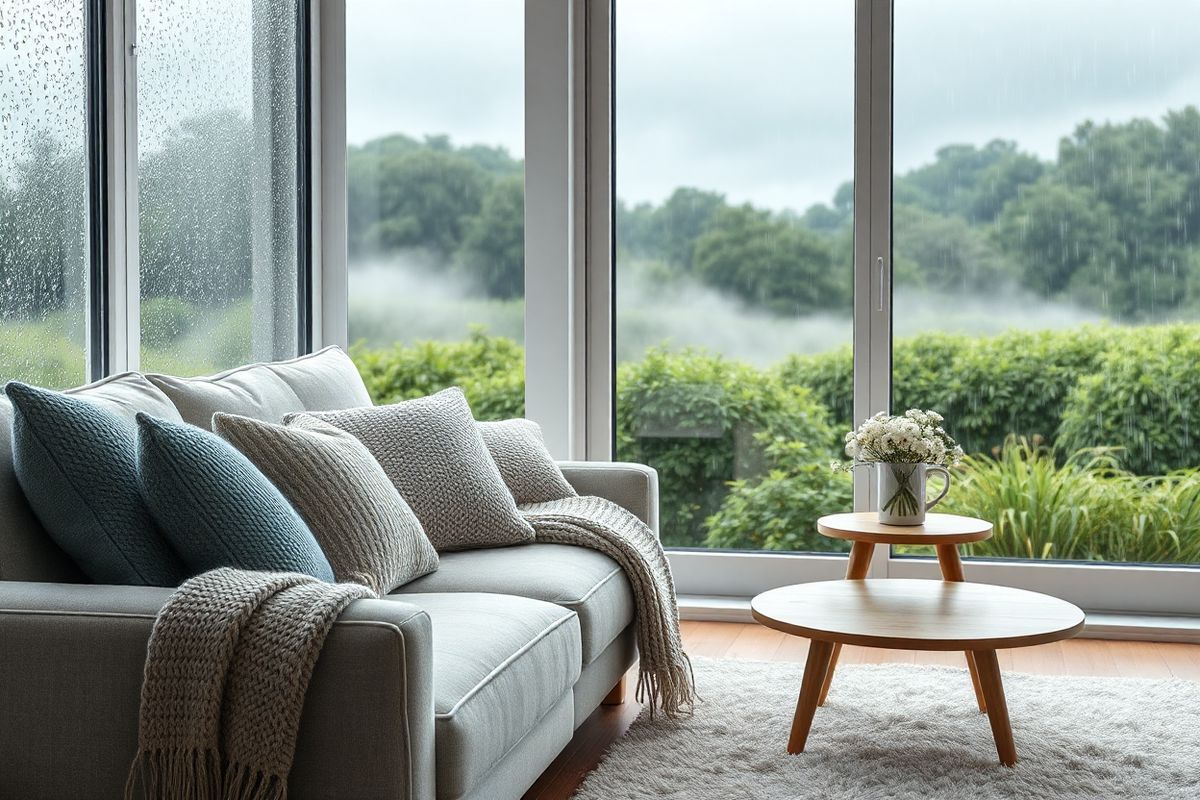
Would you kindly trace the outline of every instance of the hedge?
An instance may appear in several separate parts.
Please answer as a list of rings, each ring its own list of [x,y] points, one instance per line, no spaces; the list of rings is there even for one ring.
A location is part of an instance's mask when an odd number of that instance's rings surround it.
[[[1124,501],[1123,521],[1086,547],[1070,549],[1071,557],[1112,559],[1182,552],[1200,536],[1192,527],[1200,518],[1179,511],[1181,502],[1200,502],[1194,471],[1168,479],[1155,476],[1197,466],[1191,425],[1200,401],[1200,324],[1136,328],[1094,326],[1059,332],[1010,332],[986,339],[936,333],[894,343],[895,406],[936,408],[946,416],[951,431],[974,456],[969,469],[1020,485],[1018,470],[1036,454],[1040,467],[1048,457],[1055,469],[1047,480],[1060,488],[1104,446],[1105,470],[1085,469],[1095,491]],[[850,505],[850,481],[827,470],[851,417],[852,363],[848,350],[791,358],[764,370],[704,351],[655,349],[617,369],[617,458],[648,463],[660,472],[662,536],[667,545],[780,549],[837,549],[837,545],[812,535],[815,516]],[[422,396],[453,384],[462,386],[478,418],[497,419],[523,414],[524,352],[517,342],[475,330],[466,341],[371,349],[359,344],[351,350],[376,403]],[[1030,489],[1022,507],[1017,492],[1007,491],[1005,505],[974,498],[972,509],[995,516],[1039,513],[1045,498]],[[1057,535],[1049,552],[1032,539],[1024,549],[998,536],[993,546],[1016,555],[1061,558],[1067,544]],[[956,487],[950,498],[967,511],[968,485],[981,487],[980,479]],[[1013,435],[1035,441],[1026,452],[1002,446]],[[1165,530],[1180,539],[1173,551],[1159,535]]]

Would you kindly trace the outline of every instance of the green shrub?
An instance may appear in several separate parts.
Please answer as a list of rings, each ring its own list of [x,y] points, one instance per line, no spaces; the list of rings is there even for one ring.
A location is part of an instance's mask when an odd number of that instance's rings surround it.
[[[1120,447],[1119,459],[1122,467],[1141,475],[1155,475],[1200,464],[1197,451],[1200,441],[1200,326],[1179,325],[1141,328],[1115,338],[1092,375],[1081,375],[1065,406],[1059,436],[1060,445],[1068,450],[1102,445]]]
[[[191,304],[181,299],[173,297],[144,298],[140,307],[141,339],[142,345],[146,347],[161,347],[169,345],[187,335],[196,323],[198,316],[197,309]]]
[[[705,521],[719,509],[733,481],[758,478],[770,467],[764,443],[781,439],[807,444],[820,462],[827,461],[834,436],[824,408],[803,388],[784,385],[773,372],[764,371],[702,351],[669,352],[663,349],[651,349],[642,361],[622,364],[617,371],[617,454],[620,459],[650,464],[660,473],[660,517],[663,541],[672,546],[702,546],[706,540]]]
[[[852,509],[852,479],[848,473],[834,473],[813,449],[801,442],[780,439],[766,446],[766,455],[773,465],[766,475],[756,480],[734,480],[718,512],[707,520],[705,546],[714,548],[844,552],[849,551],[850,542],[821,536],[816,529],[816,521],[821,515]]]
[[[992,521],[994,528],[993,538],[968,546],[970,555],[1014,558],[1193,563],[1200,559],[1200,474],[1196,471],[1146,480],[1119,469],[1112,450],[1078,450],[1061,463],[1050,448],[1011,438],[997,457],[982,456],[968,457],[955,476],[955,485],[943,505],[946,510]]]
[[[1111,342],[1141,334],[1123,329],[1090,326],[1068,331],[1010,332],[986,338],[934,333],[896,341],[893,350],[894,408],[898,411],[913,407],[937,409],[946,419],[946,428],[968,452],[985,453],[1002,444],[1009,434],[1029,436],[1040,435],[1052,441],[1057,432],[1067,398],[1080,376],[1095,372]],[[789,357],[778,367],[784,382],[807,386],[833,412],[838,428],[852,428],[853,374],[849,347],[823,355]]]
[[[360,343],[351,348],[351,355],[375,403],[384,404],[424,396],[454,385],[462,387],[476,418],[490,420],[524,416],[524,349],[509,338],[489,336],[481,329],[475,328],[466,340],[458,342],[421,341],[409,346],[399,344],[389,348],[371,349]]]

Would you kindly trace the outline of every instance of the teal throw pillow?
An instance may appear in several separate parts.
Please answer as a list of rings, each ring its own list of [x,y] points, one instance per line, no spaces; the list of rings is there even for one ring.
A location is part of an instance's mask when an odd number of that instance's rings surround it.
[[[331,583],[334,579],[332,568],[303,519],[269,480],[247,458],[218,436],[192,425],[173,423],[142,413],[137,414],[139,475],[145,502],[164,533],[194,575],[221,566],[251,570],[301,572]]]
[[[76,562],[85,575],[99,584],[175,586],[185,577],[183,564],[157,528],[140,492],[136,464],[136,429],[132,421],[99,404],[69,395],[10,381],[4,389],[13,406],[12,431],[14,473],[30,505],[52,540]]]

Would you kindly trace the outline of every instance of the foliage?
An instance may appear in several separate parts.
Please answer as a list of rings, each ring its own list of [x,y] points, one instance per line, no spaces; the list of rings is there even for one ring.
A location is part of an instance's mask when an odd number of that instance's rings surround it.
[[[948,511],[991,520],[995,527],[992,539],[969,546],[971,555],[1018,558],[1191,563],[1200,562],[1200,470],[1144,480],[1119,469],[1110,449],[1076,450],[1061,465],[1052,450],[1025,439],[1009,439],[997,457],[977,456],[968,458],[956,476],[956,485],[943,504]]]
[[[464,342],[420,341],[410,346],[396,345],[389,348],[371,349],[360,343],[351,348],[351,355],[375,403],[384,404],[428,395],[450,386],[461,386],[477,419],[492,420],[524,416],[524,352],[522,347],[511,339],[487,336],[482,330],[476,328]]]
[[[140,315],[142,345],[149,347],[162,347],[178,340],[190,332],[195,325],[199,316],[198,308],[189,303],[176,297],[156,297],[147,299],[141,303]]]
[[[696,546],[703,543],[705,520],[718,510],[727,492],[727,481],[761,476],[770,462],[764,444],[778,439],[803,442],[828,458],[835,437],[824,410],[803,387],[786,386],[770,373],[702,351],[669,352],[655,348],[641,361],[618,366],[617,449],[620,459],[652,464],[660,473],[660,510],[663,540],[674,546]]]
[[[846,552],[850,542],[822,537],[815,528],[818,517],[836,510],[846,510],[852,507],[852,479],[847,473],[831,473],[820,459],[824,451],[799,441],[779,439],[766,446],[766,457],[773,466],[759,479],[739,479],[729,483],[729,491],[717,512],[706,520],[705,547],[717,548]]]
[[[1130,335],[1115,337],[1092,373],[1080,377],[1065,405],[1058,442],[1066,450],[1104,445],[1121,448],[1117,455],[1122,467],[1143,475],[1162,474],[1178,468],[1200,466],[1200,369],[1200,330],[1195,326],[1179,325],[1143,328]]]

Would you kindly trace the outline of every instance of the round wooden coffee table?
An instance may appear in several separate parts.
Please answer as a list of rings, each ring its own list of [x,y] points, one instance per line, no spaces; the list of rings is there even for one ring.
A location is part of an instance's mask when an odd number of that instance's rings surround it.
[[[869,565],[876,545],[916,544],[935,547],[944,581],[964,581],[964,575],[957,545],[982,541],[992,537],[993,526],[989,521],[952,514],[928,513],[924,524],[917,526],[897,526],[880,523],[876,512],[837,513],[822,517],[817,522],[818,532],[827,537],[852,541],[846,576],[847,580],[867,578]],[[986,700],[980,684],[978,669],[970,652],[965,655],[979,711],[986,714]],[[842,645],[836,644],[817,703],[823,706],[829,693]]]
[[[811,640],[788,746],[788,753],[803,753],[835,644],[851,644],[869,647],[942,651],[966,651],[974,657],[1000,762],[1008,766],[1015,765],[1017,757],[995,650],[1036,645],[1073,637],[1084,625],[1085,615],[1078,607],[1057,598],[1014,588],[952,581],[887,579],[828,581],[777,588],[752,599],[752,616],[765,626]]]

